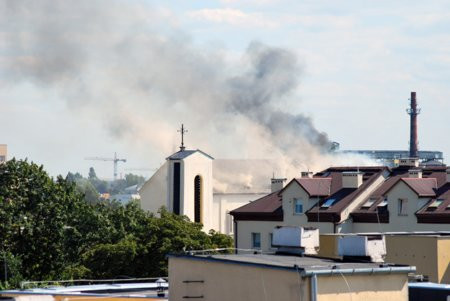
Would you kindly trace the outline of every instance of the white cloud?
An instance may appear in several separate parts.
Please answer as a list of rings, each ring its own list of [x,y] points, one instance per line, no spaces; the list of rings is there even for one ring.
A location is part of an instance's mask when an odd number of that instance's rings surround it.
[[[246,13],[237,9],[226,8],[222,9],[203,9],[195,11],[188,12],[187,15],[192,18],[199,20],[203,20],[216,23],[226,23],[234,26],[255,27],[260,27],[273,28],[278,26],[278,24],[272,20],[260,13]]]

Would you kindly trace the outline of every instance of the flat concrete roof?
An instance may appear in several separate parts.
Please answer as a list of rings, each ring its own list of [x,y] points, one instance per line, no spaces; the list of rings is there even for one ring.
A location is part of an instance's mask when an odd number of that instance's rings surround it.
[[[333,271],[337,274],[345,271],[346,274],[366,272],[371,273],[384,271],[388,273],[397,272],[413,272],[415,267],[382,263],[360,262],[353,262],[307,256],[303,257],[299,256],[280,255],[270,254],[250,254],[214,255],[192,255],[187,254],[183,255],[169,255],[169,257],[178,257],[195,260],[208,261],[212,261],[230,264],[238,264],[270,268],[287,269],[297,271],[305,274],[318,272]],[[334,272],[329,273],[334,275]]]

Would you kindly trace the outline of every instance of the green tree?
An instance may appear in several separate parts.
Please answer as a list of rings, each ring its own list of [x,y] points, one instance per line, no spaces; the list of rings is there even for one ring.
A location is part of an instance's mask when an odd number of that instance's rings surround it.
[[[84,178],[75,181],[77,191],[84,195],[85,200],[90,203],[94,203],[98,202],[99,198],[99,194],[98,192],[92,183],[88,180]]]
[[[97,176],[95,171],[93,167],[90,167],[89,170],[88,178],[89,180],[93,180],[97,179]]]
[[[92,277],[96,278],[126,276],[142,277],[167,275],[167,254],[199,249],[232,247],[231,237],[215,232],[203,233],[201,224],[191,222],[187,217],[175,215],[162,208],[158,217],[141,209],[138,202],[131,202],[124,207],[114,202],[103,201],[92,204],[86,201],[73,181],[59,177],[55,179],[48,176],[41,166],[25,161],[13,159],[0,165],[0,240],[2,244],[0,248],[0,263],[6,263],[9,274],[7,284],[4,277],[0,276],[0,287],[17,286],[20,280],[50,280]]]
[[[145,178],[142,176],[133,174],[129,173],[131,174],[126,174],[125,177],[126,186],[128,187],[130,186],[142,184],[145,182]]]
[[[48,176],[41,166],[25,161],[12,159],[5,163],[0,165],[0,197],[1,201],[0,217],[1,223],[0,239],[3,243],[4,251],[11,253],[16,257],[20,258],[22,267],[21,273],[24,278],[36,280],[42,280],[60,277],[59,273],[65,265],[66,254],[64,250],[65,230],[71,219],[71,209],[77,203],[85,203],[81,194],[77,193],[73,183],[67,181],[60,177],[54,180]]]

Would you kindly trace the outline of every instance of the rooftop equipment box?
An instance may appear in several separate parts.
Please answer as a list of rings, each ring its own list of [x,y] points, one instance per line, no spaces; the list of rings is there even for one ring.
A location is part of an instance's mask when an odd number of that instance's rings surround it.
[[[276,227],[273,232],[273,238],[272,245],[279,248],[277,249],[281,252],[295,251],[296,249],[302,251],[299,253],[310,254],[317,254],[317,250],[316,250],[319,246],[319,230],[315,228],[308,228],[289,226],[285,226],[281,227]]]
[[[383,262],[386,255],[386,246],[385,239],[384,235],[348,235],[338,238],[338,253],[340,256],[353,257],[370,257],[372,262]]]

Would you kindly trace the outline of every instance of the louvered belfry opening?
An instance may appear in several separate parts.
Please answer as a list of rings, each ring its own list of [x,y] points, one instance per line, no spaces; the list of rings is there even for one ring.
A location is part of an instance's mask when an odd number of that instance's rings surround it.
[[[194,179],[194,221],[198,223],[202,223],[202,180],[201,176],[197,175]]]

